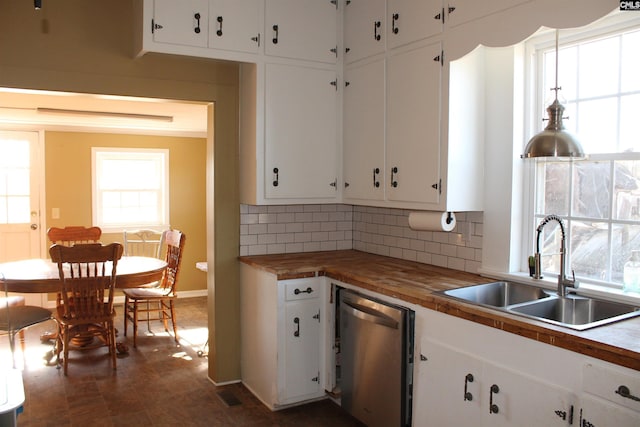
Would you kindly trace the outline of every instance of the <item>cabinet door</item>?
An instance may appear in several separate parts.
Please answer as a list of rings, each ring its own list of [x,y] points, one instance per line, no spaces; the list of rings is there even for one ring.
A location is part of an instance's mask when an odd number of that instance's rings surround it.
[[[440,105],[441,45],[437,43],[390,55],[388,59],[387,72],[387,105],[386,172],[390,180],[387,184],[387,198],[396,201],[439,203],[440,170]]]
[[[445,0],[447,11],[447,19],[449,27],[454,27],[511,7],[527,2],[532,0],[490,0],[486,1],[470,0]]]
[[[557,386],[541,382],[534,378],[485,362],[483,369],[483,376],[482,387],[483,399],[481,410],[484,420],[483,425],[492,427],[507,426],[538,426],[557,427],[576,425],[571,418],[572,412],[575,421],[575,413],[577,406],[577,400],[574,394]]]
[[[423,338],[421,342],[421,350],[420,361],[416,360],[418,375],[414,376],[414,395],[413,426],[469,426],[478,425],[481,415],[482,383],[482,364],[479,360],[436,342]]]
[[[348,68],[345,73],[344,110],[344,150],[344,158],[343,169],[345,185],[344,198],[351,199],[384,200],[385,179],[384,166],[384,99],[385,77],[384,60],[381,59],[364,65]]]
[[[207,47],[208,39],[207,33],[208,27],[208,0],[154,0],[154,7],[153,30],[153,38],[155,42],[176,44],[199,47]]]
[[[574,424],[583,427],[597,427],[604,426],[627,427],[636,427],[640,426],[640,413],[600,399],[585,395],[582,395],[580,402],[580,410],[574,415],[576,420]]]
[[[265,45],[265,54],[297,59],[335,63],[337,59],[336,51],[337,47],[337,7],[329,0],[266,0],[265,20],[266,24]]]
[[[213,48],[254,53],[257,53],[260,41],[259,18],[259,0],[211,0],[209,10],[209,47]]]
[[[265,193],[267,198],[336,198],[337,94],[335,84],[336,74],[332,71],[278,64],[266,64],[265,135]]]
[[[344,33],[345,59],[347,64],[369,56],[384,52],[386,40],[385,36],[386,28],[385,18],[386,14],[386,4],[385,0],[351,0],[345,4],[344,29]]]
[[[408,43],[426,38],[441,32],[443,27],[442,10],[442,0],[389,0],[387,11],[387,42],[389,48],[397,47]]]
[[[279,394],[280,404],[300,400],[307,396],[320,392],[320,310],[318,298],[287,302],[285,306],[284,367],[281,373],[283,380],[279,387],[283,387]]]

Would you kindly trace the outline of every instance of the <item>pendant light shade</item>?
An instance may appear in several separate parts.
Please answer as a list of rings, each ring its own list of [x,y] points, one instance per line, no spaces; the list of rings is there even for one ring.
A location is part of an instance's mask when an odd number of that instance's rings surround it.
[[[558,38],[559,33],[556,29],[556,40],[555,53],[556,57],[555,70],[555,89],[555,99],[553,103],[547,107],[548,117],[548,124],[544,130],[530,139],[525,148],[522,158],[553,158],[560,159],[564,158],[571,159],[578,159],[586,157],[583,148],[577,138],[565,129],[563,122],[564,107],[558,100],[558,92],[561,88],[558,85]]]

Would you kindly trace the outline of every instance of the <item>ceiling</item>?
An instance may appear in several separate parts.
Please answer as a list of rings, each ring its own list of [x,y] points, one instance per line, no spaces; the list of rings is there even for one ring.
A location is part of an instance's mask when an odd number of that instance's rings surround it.
[[[48,130],[145,134],[173,136],[207,137],[207,103],[183,102],[172,100],[72,93],[45,91],[21,90],[0,88],[0,127],[15,130],[33,130],[34,128]]]

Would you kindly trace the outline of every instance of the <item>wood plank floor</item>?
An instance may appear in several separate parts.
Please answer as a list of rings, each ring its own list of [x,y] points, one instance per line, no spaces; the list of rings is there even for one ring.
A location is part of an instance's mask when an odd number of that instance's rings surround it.
[[[240,384],[217,387],[207,379],[207,358],[196,355],[207,340],[206,298],[178,299],[177,314],[181,345],[177,346],[172,337],[165,333],[161,323],[152,321],[151,328],[155,335],[149,334],[145,323],[140,325],[137,350],[132,348],[131,326],[128,337],[123,337],[122,307],[117,307],[118,341],[129,344],[129,354],[117,358],[117,372],[111,369],[106,347],[85,352],[72,352],[69,362],[69,373],[66,378],[61,369],[47,365],[46,356],[52,344],[39,342],[40,333],[55,327],[53,323],[35,326],[27,330],[27,350],[24,355],[17,346],[16,359],[19,367],[23,369],[26,399],[23,412],[18,417],[19,426],[262,426],[362,426],[329,399],[281,411],[271,412]],[[11,362],[7,337],[1,337],[0,353],[2,366],[10,366]],[[239,400],[240,404],[228,406],[218,393],[223,390]]]

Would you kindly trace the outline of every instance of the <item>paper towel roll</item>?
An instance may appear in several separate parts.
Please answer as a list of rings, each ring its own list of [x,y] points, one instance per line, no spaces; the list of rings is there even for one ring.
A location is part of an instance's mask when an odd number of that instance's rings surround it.
[[[456,220],[454,212],[444,212],[422,211],[420,212],[410,212],[408,219],[410,228],[414,230],[423,231],[443,231],[450,232],[456,227]]]

